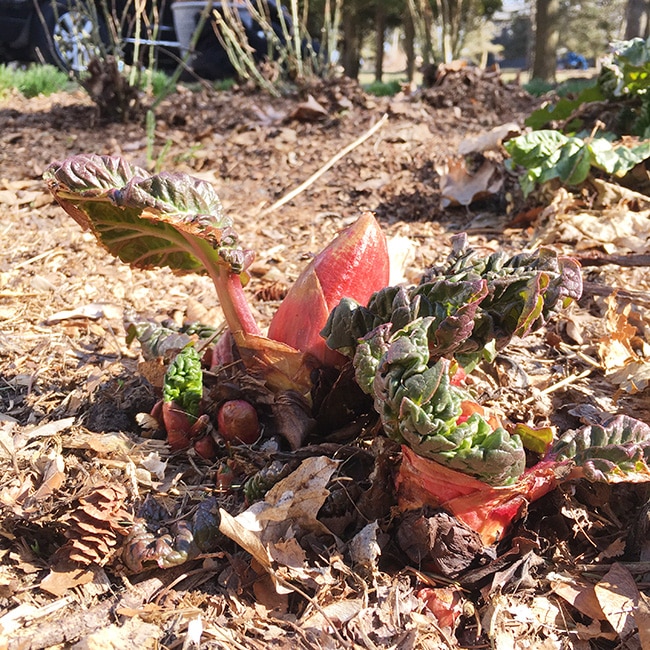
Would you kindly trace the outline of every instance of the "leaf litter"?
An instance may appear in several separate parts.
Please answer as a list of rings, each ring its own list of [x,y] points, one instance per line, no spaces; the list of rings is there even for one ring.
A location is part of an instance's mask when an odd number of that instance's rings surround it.
[[[146,164],[144,130],[135,125],[109,127],[101,139],[78,119],[93,113],[83,95],[63,95],[29,101],[12,97],[2,138],[2,233],[13,242],[0,257],[0,441],[2,528],[0,583],[0,635],[5,647],[91,646],[114,634],[112,645],[231,647],[470,647],[490,643],[497,647],[648,647],[648,494],[646,484],[592,483],[584,478],[563,483],[529,506],[499,543],[485,545],[449,514],[436,508],[400,516],[393,486],[400,447],[372,435],[373,420],[353,422],[359,439],[316,440],[294,451],[237,446],[214,463],[170,448],[137,424],[155,403],[154,366],[143,375],[139,348],[127,343],[121,305],[158,323],[217,322],[223,317],[208,280],[198,276],[177,277],[165,271],[135,271],[105,255],[52,205],[39,176],[50,163],[76,151],[125,155],[137,165]],[[502,216],[509,181],[477,205],[461,185],[462,208],[442,210],[439,169],[456,159],[461,141],[478,140],[512,113],[507,88],[492,76],[461,69],[447,71],[429,94],[382,99],[367,97],[354,86],[312,88],[299,99],[273,100],[237,93],[213,96],[183,93],[166,101],[153,145],[166,155],[165,166],[210,179],[247,245],[258,252],[248,292],[258,321],[268,324],[279,302],[308,260],[364,209],[374,210],[388,235],[410,241],[403,274],[412,282],[418,270],[446,258],[454,232],[466,231],[474,246],[515,252],[540,235],[539,225],[471,228],[479,211]],[[647,361],[649,280],[646,266],[586,265],[584,297],[537,334],[515,342],[482,379],[483,402],[516,423],[563,432],[602,424],[603,415],[627,415],[650,423],[644,368]],[[590,247],[608,256],[644,253],[642,203],[626,198],[628,213],[608,198],[606,222],[625,236],[612,244],[592,216]],[[254,217],[314,173],[385,114],[395,138],[378,132],[265,220]],[[544,242],[571,256],[586,240],[542,217]],[[563,198],[563,216],[579,214],[583,195]],[[468,77],[484,102],[464,105]],[[424,123],[436,137],[436,147],[420,132]],[[39,151],[27,146],[37,128]],[[465,80],[454,95],[453,77]]]

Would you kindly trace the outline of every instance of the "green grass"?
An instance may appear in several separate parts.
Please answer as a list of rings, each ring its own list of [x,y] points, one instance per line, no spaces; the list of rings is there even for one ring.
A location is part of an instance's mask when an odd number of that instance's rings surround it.
[[[0,98],[4,97],[9,94],[12,89],[15,88],[15,71],[4,64],[0,66]]]
[[[15,68],[0,64],[0,95],[6,95],[11,89],[15,89],[28,98],[35,97],[39,95],[49,95],[55,92],[70,90],[73,85],[67,74],[52,65],[39,65],[35,64],[25,68]]]
[[[386,82],[381,82],[375,81],[369,84],[363,85],[364,90],[371,95],[380,96],[392,96],[401,91],[401,82],[396,80]]]
[[[228,79],[218,80],[213,82],[213,88],[218,91],[227,91],[232,89],[236,84],[236,80],[231,78],[226,78]]]
[[[175,91],[175,87],[170,85],[171,77],[165,71],[159,70],[144,70],[140,80],[140,86],[141,90],[148,92],[155,98],[163,97],[173,93]]]
[[[555,88],[555,84],[551,83],[539,78],[534,78],[526,83],[522,84],[523,88],[532,96],[539,97],[549,92]]]

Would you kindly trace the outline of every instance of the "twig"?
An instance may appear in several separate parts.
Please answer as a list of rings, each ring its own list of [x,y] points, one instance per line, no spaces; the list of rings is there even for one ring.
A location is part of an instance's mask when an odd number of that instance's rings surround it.
[[[522,404],[528,404],[538,399],[540,395],[549,394],[556,391],[581,379],[585,378],[593,372],[594,368],[588,368],[581,373],[568,376],[556,383],[542,390],[538,393],[523,400]]]
[[[339,641],[341,648],[351,648],[353,644],[345,640],[328,614],[318,602],[308,594],[296,585],[274,573],[273,576],[278,583],[283,586],[294,591],[310,602],[310,603],[321,615],[326,623],[330,626],[332,635]]]
[[[579,261],[582,266],[602,266],[610,264],[615,265],[629,267],[650,267],[650,254],[610,255],[599,253],[594,254],[574,255],[573,257]]]
[[[590,282],[583,282],[583,296],[587,295],[598,296],[607,296],[616,293],[617,297],[623,299],[628,300],[637,304],[650,307],[650,293],[642,291],[628,290],[617,287]]]
[[[300,185],[267,208],[263,210],[260,216],[266,216],[294,198],[306,189],[347,154],[364,142],[383,126],[388,119],[388,115],[384,114],[380,120],[376,123],[364,134],[333,156],[327,163]]]
[[[632,573],[637,573],[641,574],[650,572],[650,561],[642,561],[638,562],[616,562]],[[612,564],[597,564],[594,563],[590,564],[578,564],[575,568],[580,572],[607,572],[612,568]]]

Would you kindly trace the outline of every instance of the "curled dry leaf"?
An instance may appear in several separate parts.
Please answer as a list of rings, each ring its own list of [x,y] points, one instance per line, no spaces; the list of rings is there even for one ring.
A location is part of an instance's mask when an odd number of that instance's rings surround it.
[[[464,158],[449,159],[446,163],[438,166],[436,170],[440,176],[440,182],[442,198],[441,203],[443,208],[451,206],[467,206],[474,202],[491,197],[501,189],[503,182],[499,166],[491,161],[485,160],[476,172],[472,173],[467,169]]]
[[[645,390],[650,383],[650,337],[650,323],[646,322],[641,314],[633,312],[631,303],[620,304],[616,296],[612,295],[606,299],[608,306],[605,322],[607,332],[599,341],[598,351],[601,362],[608,378],[623,391],[633,394]],[[633,318],[638,325],[633,324]]]

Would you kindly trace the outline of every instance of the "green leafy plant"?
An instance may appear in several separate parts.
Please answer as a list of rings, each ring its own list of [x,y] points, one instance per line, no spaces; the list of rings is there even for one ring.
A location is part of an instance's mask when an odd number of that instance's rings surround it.
[[[333,309],[322,333],[329,346],[352,358],[357,382],[364,391],[372,396],[386,433],[419,454],[490,484],[501,485],[514,482],[523,474],[525,463],[523,446],[518,434],[510,435],[494,418],[490,418],[459,383],[458,378],[482,360],[490,361],[515,336],[524,336],[542,327],[555,310],[580,297],[583,288],[577,262],[548,250],[508,257],[500,252],[483,258],[468,246],[466,236],[460,235],[452,239],[453,249],[445,265],[427,270],[420,284],[414,287],[387,287],[374,294],[365,306],[345,298]]]
[[[620,415],[608,419],[600,424],[587,425],[581,429],[568,431],[557,440],[550,449],[549,456],[559,461],[570,460],[576,467],[575,473],[592,481],[623,482],[650,480],[650,425],[625,415]]]
[[[426,271],[419,285],[409,288],[401,286],[387,287],[374,294],[365,306],[346,298],[333,310],[323,331],[327,344],[332,348],[352,357],[360,340],[382,324],[390,323],[395,332],[419,317],[435,318],[429,345],[433,362],[444,356],[454,356],[465,369],[470,370],[482,359],[493,360],[495,354],[515,336],[524,336],[542,327],[554,310],[581,296],[582,283],[578,264],[571,258],[559,256],[549,249],[509,257],[500,251],[483,258],[469,246],[465,234],[452,238],[452,252],[445,264]]]
[[[469,392],[453,385],[449,360],[441,359],[430,365],[429,341],[435,337],[435,319],[430,317],[415,320],[393,334],[389,334],[389,328],[380,326],[359,343],[354,359],[357,381],[361,387],[373,396],[375,407],[381,417],[383,428],[388,436],[407,445],[419,455],[433,459],[446,466],[489,483],[499,485],[512,483],[524,472],[526,456],[519,436],[511,436],[499,425],[489,421],[478,411],[464,414],[463,403],[472,402]]]
[[[540,130],[511,139],[503,145],[511,158],[507,162],[510,168],[521,167],[527,170],[518,177],[523,192],[526,197],[536,186],[557,179],[568,185],[577,185],[585,181],[594,167],[617,178],[623,177],[636,165],[650,158],[650,140],[633,146],[612,142],[611,137],[589,137],[567,136],[555,130]]]
[[[562,97],[555,103],[549,102],[526,118],[525,125],[533,129],[542,129],[551,122],[560,123],[567,122],[573,115],[577,115],[574,119],[568,122],[563,130],[570,132],[581,129],[583,125],[583,120],[577,114],[580,108],[588,104],[602,101],[604,97],[596,81],[593,81],[590,85],[586,87],[575,97],[570,97],[566,96]]]
[[[525,197],[536,187],[555,179],[569,186],[580,185],[596,170],[617,178],[622,178],[638,164],[650,159],[650,92],[648,92],[650,76],[650,39],[638,39],[611,44],[612,53],[604,61],[597,79],[578,93],[577,97],[564,97],[555,102],[550,102],[530,115],[524,123],[537,131],[508,140],[504,146],[511,158],[506,164],[511,168],[519,167],[524,170],[519,178]],[[601,121],[607,119],[607,128]],[[626,138],[621,136],[635,136],[639,138]],[[555,129],[545,128],[551,124]]]
[[[73,85],[66,74],[54,66],[47,64],[35,64],[23,69],[21,68],[14,69],[2,64],[0,68],[0,94],[14,88],[27,98],[31,98],[40,95],[48,96],[56,92],[69,90]]]

